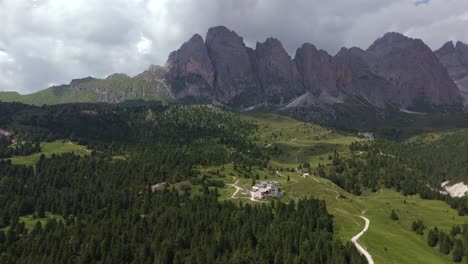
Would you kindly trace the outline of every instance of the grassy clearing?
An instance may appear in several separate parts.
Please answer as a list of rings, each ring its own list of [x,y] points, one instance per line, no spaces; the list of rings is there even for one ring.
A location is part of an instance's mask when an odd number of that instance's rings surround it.
[[[29,231],[33,230],[34,226],[38,220],[41,224],[43,228],[48,219],[56,219],[57,221],[62,220],[64,220],[62,216],[48,212],[46,212],[44,218],[38,218],[33,214],[23,216],[19,217],[19,222],[21,222],[25,224],[25,228]],[[8,226],[0,230],[1,231],[7,232],[10,227]]]
[[[68,141],[55,141],[53,142],[41,142],[41,152],[37,153],[27,156],[16,156],[9,159],[15,164],[34,166],[39,159],[42,153],[47,157],[49,157],[53,154],[57,154],[68,153],[72,152],[78,155],[86,155],[91,152],[84,146]]]
[[[442,139],[446,136],[455,134],[460,132],[462,133],[468,131],[465,129],[461,129],[459,130],[455,130],[434,132],[422,134],[411,137],[410,138],[406,140],[406,142],[411,143],[432,143]]]
[[[449,257],[438,252],[438,247],[432,248],[427,245],[427,229],[422,237],[411,230],[412,221],[423,220],[425,225],[432,229],[435,225],[443,230],[449,232],[452,226],[458,224],[462,224],[468,221],[468,217],[458,216],[457,212],[441,201],[424,200],[416,196],[403,197],[401,194],[391,190],[380,190],[379,192],[363,196],[363,200],[367,209],[366,216],[371,220],[371,225],[368,231],[362,238],[362,243],[367,247],[377,263],[452,263],[450,254]],[[395,210],[399,218],[398,222],[390,219],[391,210]]]
[[[301,122],[288,117],[272,114],[251,114],[242,116],[247,120],[255,122],[259,125],[259,129],[254,136],[254,140],[259,145],[276,152],[272,156],[271,166],[279,168],[297,168],[300,164],[309,163],[313,166],[317,166],[320,163],[326,163],[328,155],[336,151],[345,154],[349,153],[348,146],[353,142],[362,140],[353,135],[341,133],[315,124]]]
[[[44,226],[47,220],[50,219],[54,219],[58,221],[60,220],[64,220],[62,216],[55,214],[51,214],[53,213],[46,212],[45,216],[47,217],[43,218],[35,218],[34,215],[28,215],[20,217],[20,222],[24,222],[27,230],[30,231],[33,229],[37,221],[41,222],[42,226]]]

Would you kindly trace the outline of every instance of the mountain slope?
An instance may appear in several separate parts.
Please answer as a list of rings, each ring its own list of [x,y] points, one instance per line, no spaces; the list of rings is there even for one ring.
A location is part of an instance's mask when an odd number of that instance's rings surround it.
[[[464,100],[464,104],[467,105],[468,103],[468,45],[461,42],[457,42],[455,46],[452,41],[449,41],[434,53],[447,70],[452,79],[454,80],[458,87]]]
[[[105,79],[98,79],[90,77],[72,80],[70,84],[51,87],[32,94],[22,95],[15,92],[0,92],[0,101],[9,102],[13,101],[36,105],[69,103],[76,102],[95,102],[118,103],[127,100],[137,99],[154,100],[167,100],[169,97],[166,84],[160,79],[165,72],[164,68],[157,66],[151,66],[148,70],[134,77],[130,77],[124,74],[114,74],[109,76]]]
[[[424,44],[422,40],[409,38],[397,33],[387,33],[383,37],[378,39],[368,48],[364,54],[364,58],[372,72],[383,77],[391,83],[393,87],[392,92],[388,100],[393,103],[404,108],[409,107],[413,107],[418,103],[426,103],[430,105],[448,105],[461,103],[457,87],[451,79],[446,70],[440,63],[429,47]]]

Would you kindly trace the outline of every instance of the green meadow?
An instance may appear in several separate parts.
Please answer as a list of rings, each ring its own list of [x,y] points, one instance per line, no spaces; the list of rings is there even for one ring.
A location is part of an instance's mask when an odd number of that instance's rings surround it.
[[[84,146],[75,143],[70,141],[65,141],[57,140],[59,141],[47,142],[41,142],[41,152],[26,156],[16,156],[9,159],[13,162],[12,163],[20,165],[29,165],[34,166],[39,159],[42,154],[49,158],[52,154],[57,154],[68,153],[72,152],[78,155],[85,155],[90,154],[91,151]]]

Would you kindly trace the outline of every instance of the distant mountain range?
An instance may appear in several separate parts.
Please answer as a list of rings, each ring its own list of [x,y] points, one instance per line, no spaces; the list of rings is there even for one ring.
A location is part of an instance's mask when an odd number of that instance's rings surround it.
[[[113,74],[104,79],[100,79],[89,77],[73,80],[67,85],[53,86],[35,93],[25,95],[21,95],[16,92],[0,92],[0,101],[9,102],[18,102],[37,105],[49,104],[57,104],[79,102],[95,102],[118,103],[128,100],[135,100],[139,99],[160,101],[170,99],[169,90],[164,81],[162,80],[166,71],[164,67],[152,66],[149,69],[134,77],[130,77],[124,74]]]
[[[114,74],[105,79],[86,78],[71,81],[68,85],[55,86],[33,94],[23,95],[13,92],[0,92],[0,101],[17,101],[32,104],[54,104],[72,102],[98,102],[117,103],[127,100],[138,99],[164,101],[193,99],[210,101],[241,109],[250,109],[266,105],[288,110],[312,106],[320,108],[326,108],[334,105],[359,102],[380,109],[394,108],[404,110],[418,110],[431,108],[454,107],[461,109],[468,101],[468,45],[457,41],[455,45],[450,41],[434,53],[422,40],[409,38],[399,33],[388,33],[378,39],[366,50],[358,48],[342,48],[335,57],[309,43],[304,44],[296,50],[294,58],[290,57],[279,40],[270,37],[262,43],[257,43],[255,49],[246,46],[242,38],[233,31],[223,26],[218,26],[209,29],[205,39],[196,34],[170,55],[164,67],[152,66],[146,71],[134,77],[130,77],[123,74]]]

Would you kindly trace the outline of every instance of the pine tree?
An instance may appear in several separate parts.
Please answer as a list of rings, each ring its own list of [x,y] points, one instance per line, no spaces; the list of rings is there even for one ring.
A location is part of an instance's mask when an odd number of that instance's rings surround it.
[[[0,230],[0,245],[6,242],[6,237],[4,232]]]
[[[431,247],[435,247],[437,244],[439,240],[439,236],[437,227],[433,228],[435,229],[429,231],[428,234],[428,245]]]
[[[449,236],[445,233],[441,231],[439,233],[439,251],[444,254],[449,254],[452,248],[452,242]]]
[[[390,216],[390,218],[394,221],[400,220],[399,219],[399,218],[395,211],[393,210],[392,209]]]
[[[454,245],[453,249],[452,258],[454,262],[461,262],[463,255],[463,246],[461,240],[457,239],[455,240],[454,241]]]
[[[459,234],[461,233],[461,229],[460,226],[456,225],[452,227],[450,234],[453,238],[454,237]]]
[[[31,230],[31,235],[34,236],[38,234],[42,231],[42,225],[40,221],[36,221],[35,225],[32,231]]]

